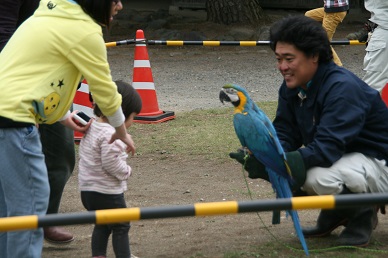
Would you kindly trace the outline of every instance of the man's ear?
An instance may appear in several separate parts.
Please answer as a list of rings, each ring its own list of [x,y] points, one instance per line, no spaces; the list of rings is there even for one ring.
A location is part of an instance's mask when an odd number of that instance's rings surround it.
[[[314,63],[318,63],[319,59],[319,55],[318,54],[314,54],[313,57],[313,61]]]

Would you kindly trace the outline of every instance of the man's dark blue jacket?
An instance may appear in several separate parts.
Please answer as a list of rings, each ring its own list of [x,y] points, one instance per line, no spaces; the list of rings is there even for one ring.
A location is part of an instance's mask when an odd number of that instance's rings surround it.
[[[370,157],[388,161],[388,109],[382,100],[380,94],[351,72],[330,62],[319,64],[317,71],[310,83],[304,99],[299,96],[299,89],[288,89],[284,81],[279,90],[278,109],[273,123],[285,152],[299,150],[304,160],[306,168],[317,166],[328,167],[341,158],[345,153],[358,152]]]

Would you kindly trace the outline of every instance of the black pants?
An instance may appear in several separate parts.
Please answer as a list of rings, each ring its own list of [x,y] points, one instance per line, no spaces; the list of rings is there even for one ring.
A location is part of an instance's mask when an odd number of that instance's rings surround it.
[[[107,246],[110,234],[112,233],[112,244],[115,255],[118,258],[129,258],[130,256],[129,238],[128,234],[130,227],[130,223],[128,222],[103,225],[95,225],[92,236],[92,256],[106,256]],[[119,208],[126,208],[126,202],[125,204],[124,194],[104,194],[96,192],[86,191],[81,191],[81,199],[84,206],[88,211]]]
[[[49,206],[48,204],[47,214],[58,213],[59,208],[64,188],[74,169],[75,163],[74,135],[74,131],[62,125],[62,124],[58,122],[50,125],[45,125],[43,124],[39,126],[39,130],[41,137],[42,147],[45,158],[46,168],[47,166],[50,189]]]
[[[0,3],[0,52],[13,34],[19,25],[24,21],[30,16],[32,15],[38,6],[40,0],[1,0]]]

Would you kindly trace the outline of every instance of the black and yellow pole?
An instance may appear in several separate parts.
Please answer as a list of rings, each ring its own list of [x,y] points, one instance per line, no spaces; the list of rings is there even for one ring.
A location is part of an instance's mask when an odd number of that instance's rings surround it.
[[[123,45],[127,45],[139,43],[138,41],[137,43],[135,39],[128,39],[130,40],[125,40],[110,42],[105,43],[106,47],[111,47]]]
[[[122,45],[126,45],[140,43],[145,43],[149,45],[154,45],[175,46],[208,46],[212,47],[219,46],[243,46],[247,47],[252,46],[256,46],[269,45],[270,41],[194,41],[172,40],[147,40],[137,41],[133,39],[128,40],[124,40],[113,42],[107,42],[105,46],[110,47]],[[331,41],[331,45],[365,45],[365,42],[360,42],[357,40],[337,40],[335,41]]]
[[[195,45],[206,46],[254,46],[269,45],[271,41],[189,41],[169,40],[149,40],[147,41],[148,45],[155,45],[178,46]],[[357,40],[341,40],[339,41],[331,41],[332,46],[333,45],[365,45],[365,42],[360,42]]]
[[[347,195],[335,195],[299,197],[269,200],[258,200],[241,202],[233,201],[220,202],[196,203],[192,205],[136,208],[112,209],[78,213],[56,214],[50,214],[42,216],[35,215],[0,218],[0,232],[5,231],[25,230],[34,229],[41,227],[82,224],[108,224],[128,221],[194,216],[206,216],[268,211],[279,210],[323,209],[330,209],[360,206],[383,205],[388,204],[388,194],[351,194]]]
[[[361,42],[357,40],[339,40],[335,41],[331,41],[331,45],[364,45],[367,43],[365,42]]]

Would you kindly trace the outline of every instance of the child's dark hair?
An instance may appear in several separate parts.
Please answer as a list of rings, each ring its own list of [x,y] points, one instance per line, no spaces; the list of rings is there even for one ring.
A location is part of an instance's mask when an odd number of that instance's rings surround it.
[[[326,32],[320,23],[310,18],[303,15],[299,15],[297,16],[288,16],[275,23],[270,29],[270,46],[273,51],[275,51],[277,42],[282,42],[294,45],[298,49],[304,53],[308,57],[319,55],[319,63],[323,63],[330,62],[333,58],[331,46]]]
[[[119,80],[114,82],[117,84],[118,91],[122,96],[122,102],[121,106],[125,117],[126,119],[133,113],[139,114],[141,110],[142,106],[142,101],[140,96],[136,90],[135,90],[131,84]],[[97,104],[94,104],[94,114],[99,117],[103,116],[103,114]]]

